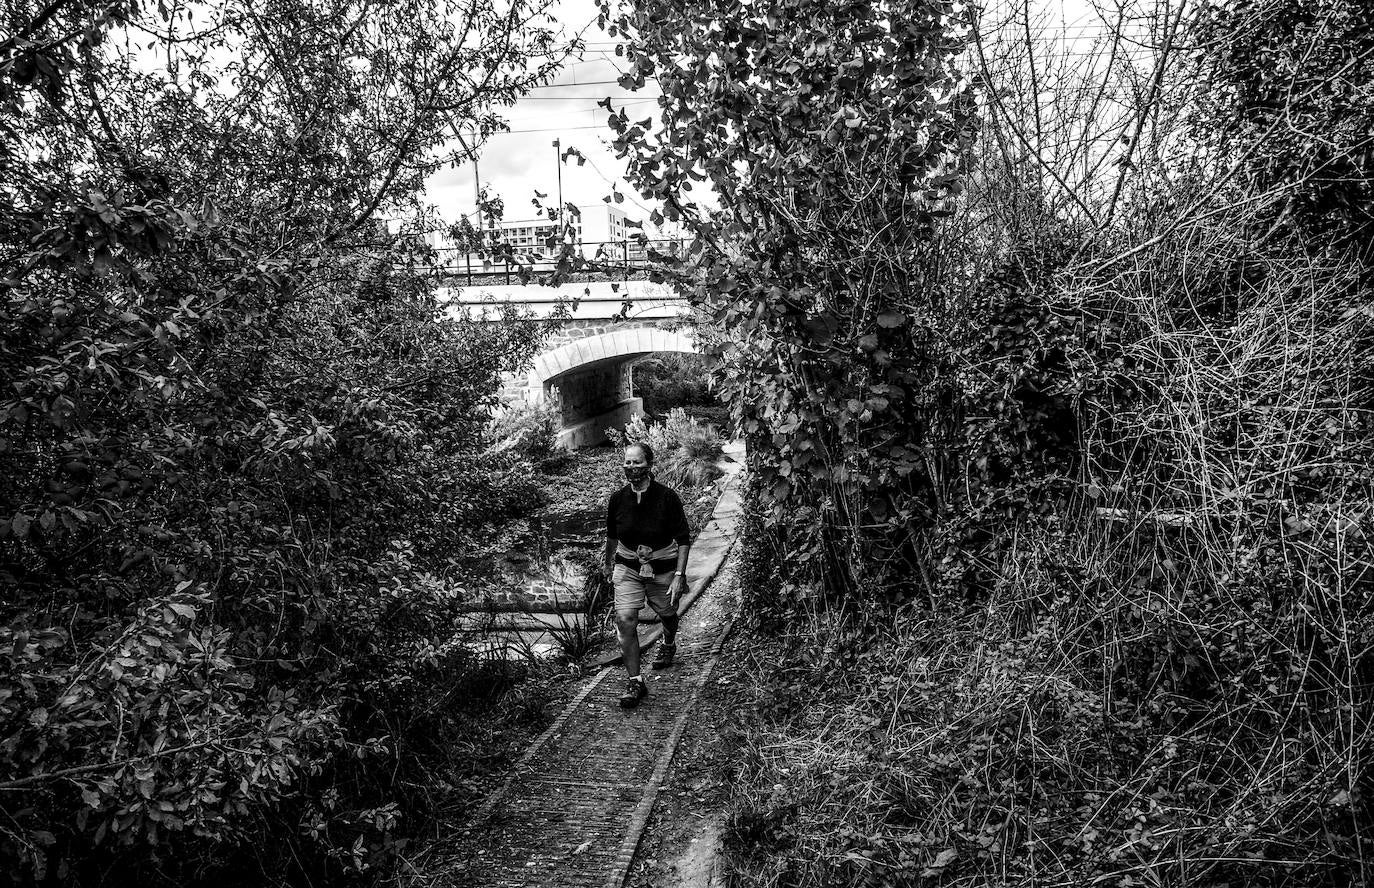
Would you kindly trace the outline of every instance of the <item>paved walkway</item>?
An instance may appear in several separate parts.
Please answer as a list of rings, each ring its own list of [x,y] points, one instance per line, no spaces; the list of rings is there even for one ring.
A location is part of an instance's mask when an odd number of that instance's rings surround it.
[[[612,664],[593,675],[545,733],[536,740],[514,768],[510,779],[475,812],[465,845],[469,851],[453,872],[452,886],[591,888],[620,888],[699,691],[712,672],[716,655],[729,632],[731,617],[720,608],[690,607],[713,583],[733,580],[720,574],[734,539],[739,505],[738,478],[732,472],[711,519],[695,540],[688,568],[688,591],[676,666],[657,672],[646,669],[650,694],[637,709],[626,711],[617,706],[625,673]],[[645,622],[640,639],[650,644],[662,631],[658,625]],[[743,455],[737,448],[731,457],[739,462]]]

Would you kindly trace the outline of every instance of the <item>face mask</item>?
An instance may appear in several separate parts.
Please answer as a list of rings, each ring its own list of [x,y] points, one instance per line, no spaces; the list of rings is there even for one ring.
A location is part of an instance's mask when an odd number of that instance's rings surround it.
[[[627,480],[633,483],[639,483],[647,479],[649,475],[649,467],[625,467],[624,473]]]

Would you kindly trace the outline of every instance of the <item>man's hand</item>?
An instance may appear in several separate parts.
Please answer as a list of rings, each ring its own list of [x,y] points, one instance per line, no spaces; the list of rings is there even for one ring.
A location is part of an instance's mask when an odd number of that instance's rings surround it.
[[[670,606],[676,607],[685,587],[685,578],[681,576],[675,576],[671,582],[668,589],[670,601]]]

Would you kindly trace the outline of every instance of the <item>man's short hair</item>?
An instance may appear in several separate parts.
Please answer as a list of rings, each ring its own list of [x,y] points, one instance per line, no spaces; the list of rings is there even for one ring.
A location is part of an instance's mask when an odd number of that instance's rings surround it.
[[[647,464],[651,467],[654,463],[655,457],[652,447],[645,442],[636,442],[626,446],[626,450],[633,448],[637,448],[641,450]]]

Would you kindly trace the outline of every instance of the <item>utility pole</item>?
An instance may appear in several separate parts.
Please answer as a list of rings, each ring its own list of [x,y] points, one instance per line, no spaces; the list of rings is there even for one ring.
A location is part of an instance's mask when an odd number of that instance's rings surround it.
[[[562,159],[560,151],[561,139],[554,139],[552,143],[555,151],[557,174],[558,216],[560,224],[559,229],[560,235],[559,239],[561,248],[563,240],[566,234],[566,222],[561,183],[561,173]]]
[[[482,229],[481,195],[480,192],[480,170],[478,160],[475,154],[472,157],[474,168],[474,202],[477,223],[476,228],[480,233]]]

